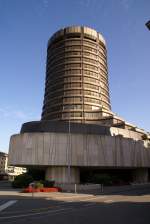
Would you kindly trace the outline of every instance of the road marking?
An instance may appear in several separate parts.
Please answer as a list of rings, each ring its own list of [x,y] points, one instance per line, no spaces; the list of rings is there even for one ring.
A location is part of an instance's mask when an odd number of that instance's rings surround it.
[[[50,211],[42,212],[34,213],[30,213],[18,215],[10,216],[6,216],[0,217],[0,219],[6,219],[19,218],[33,216],[45,214],[59,214],[60,212],[74,210],[71,208],[65,208],[63,209],[59,209]]]
[[[71,211],[76,211],[76,208],[74,207],[65,207],[65,208],[58,206],[57,209],[45,211],[39,210],[39,212],[30,213],[30,212],[28,213],[15,215],[7,216],[9,215],[1,217],[0,216],[0,220],[3,219],[21,218],[26,217],[40,215],[48,214],[50,215],[54,215],[64,213]],[[84,208],[92,206],[97,206],[97,203],[93,202],[95,203],[88,203],[82,206],[82,209],[84,206]],[[110,203],[114,201],[112,200],[108,200],[104,201],[106,203]],[[101,196],[103,197],[98,197],[100,198],[104,198],[107,196]]]
[[[111,203],[115,201],[112,200],[108,200],[104,201],[104,203]]]
[[[0,206],[0,212],[3,211],[3,210],[17,202],[17,200],[12,200],[10,201],[9,201],[4,204]]]

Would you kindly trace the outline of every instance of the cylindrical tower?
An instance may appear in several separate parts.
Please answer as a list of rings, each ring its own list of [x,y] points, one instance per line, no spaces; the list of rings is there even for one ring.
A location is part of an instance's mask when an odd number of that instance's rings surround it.
[[[78,122],[96,123],[101,120],[104,116],[108,116],[111,112],[108,81],[107,64],[107,55],[105,41],[101,34],[90,28],[79,26],[72,26],[60,30],[53,35],[48,42],[47,57],[46,78],[44,102],[42,116],[42,120],[60,120]]]

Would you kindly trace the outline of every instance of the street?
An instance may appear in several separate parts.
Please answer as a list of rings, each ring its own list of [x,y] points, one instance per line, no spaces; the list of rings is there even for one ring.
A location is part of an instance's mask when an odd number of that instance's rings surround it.
[[[10,196],[4,195],[6,196],[0,195],[0,223],[4,224],[8,223],[25,224],[25,223],[32,224],[46,224],[51,223],[55,224],[60,223],[70,223],[75,224],[82,223],[80,224],[87,223],[85,224],[95,223],[108,224],[106,223],[124,224],[128,223],[129,224],[150,224],[150,191],[149,187],[148,187],[135,190],[122,192],[109,195],[88,195],[82,194],[60,193],[54,193],[50,194],[45,197],[38,197],[38,195],[35,197],[19,197],[14,195]]]

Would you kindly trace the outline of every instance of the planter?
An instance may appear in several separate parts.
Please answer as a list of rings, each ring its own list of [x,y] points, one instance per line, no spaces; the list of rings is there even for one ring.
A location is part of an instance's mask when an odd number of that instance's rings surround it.
[[[37,188],[27,187],[29,188],[25,188],[22,192],[22,193],[26,193],[41,192],[60,192],[63,190],[61,188],[57,187],[49,187],[51,188],[45,187],[41,188]]]
[[[45,188],[41,188],[40,191],[41,192],[58,192],[60,190],[56,187],[47,188],[49,187],[47,187],[43,187]]]

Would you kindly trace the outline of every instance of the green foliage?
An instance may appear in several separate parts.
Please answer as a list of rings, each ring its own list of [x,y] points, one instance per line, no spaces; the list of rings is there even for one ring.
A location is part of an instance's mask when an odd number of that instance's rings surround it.
[[[94,174],[92,180],[93,178],[92,182],[98,184],[111,185],[112,183],[112,179],[110,175],[106,174]]]
[[[43,188],[45,186],[40,182],[35,182],[35,188]]]
[[[55,181],[50,180],[52,181],[45,180],[41,180],[40,183],[41,183],[45,186],[43,187],[53,187],[55,183]]]
[[[82,179],[83,183],[90,183],[101,184],[108,185],[112,185],[113,179],[112,175],[110,175],[106,173],[95,173],[91,171],[92,172],[83,173],[82,175]]]
[[[87,179],[85,179],[87,183],[103,184],[106,185],[112,185],[113,179],[113,177],[108,174],[98,173],[93,174],[95,173],[90,173],[84,177]]]
[[[19,175],[16,177],[15,178],[15,179],[12,183],[12,187],[17,188],[22,188],[27,187],[32,181],[33,183],[33,179],[32,176],[31,176],[26,173]]]

